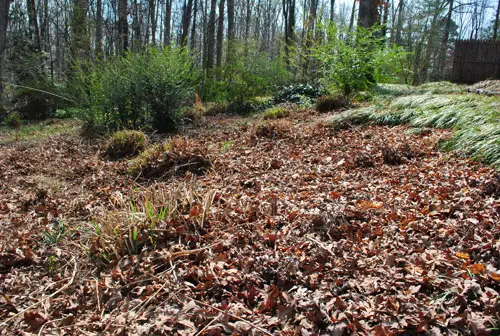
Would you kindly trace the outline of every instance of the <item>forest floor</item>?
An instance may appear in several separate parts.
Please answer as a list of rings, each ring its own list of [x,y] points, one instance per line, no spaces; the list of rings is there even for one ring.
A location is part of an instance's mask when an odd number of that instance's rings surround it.
[[[405,126],[362,126],[335,131],[327,127],[329,115],[306,111],[293,111],[289,117],[276,121],[263,121],[259,118],[209,117],[205,126],[183,132],[184,152],[199,147],[211,164],[206,174],[172,174],[160,180],[133,179],[126,174],[128,161],[108,161],[102,158],[102,143],[81,138],[74,132],[45,136],[0,146],[0,334],[77,335],[259,335],[430,334],[498,334],[500,307],[500,179],[495,169],[438,149],[440,142],[451,137],[451,131],[431,129],[414,134]]]

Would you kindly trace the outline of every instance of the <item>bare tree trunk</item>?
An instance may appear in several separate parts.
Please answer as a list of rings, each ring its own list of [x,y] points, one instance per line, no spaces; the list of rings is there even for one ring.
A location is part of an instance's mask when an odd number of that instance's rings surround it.
[[[214,64],[215,41],[215,24],[216,4],[217,6],[216,0],[211,0],[211,5],[208,24],[207,50],[206,64],[206,68],[209,69],[213,68]]]
[[[375,25],[378,21],[378,12],[377,7],[376,0],[360,0],[358,19],[358,26],[365,28],[370,28]]]
[[[96,26],[95,37],[96,41],[95,46],[95,51],[96,57],[97,59],[101,59],[103,55],[102,43],[103,35],[103,29],[102,31],[103,26],[102,5],[102,0],[97,0],[96,17]]]
[[[128,5],[127,0],[118,0],[118,38],[119,52],[123,53],[128,50],[128,23],[127,19],[128,9]]]
[[[3,93],[4,86],[3,81],[3,77],[4,73],[3,73],[5,66],[5,54],[7,39],[8,16],[9,12],[10,4],[11,0],[0,0],[0,94]]]
[[[493,37],[494,40],[498,39],[498,33],[500,22],[499,23],[500,17],[500,0],[499,1],[497,7],[496,15],[495,20],[494,26]]]
[[[151,27],[151,40],[152,44],[156,44],[156,31],[157,27],[156,8],[156,4],[155,0],[149,0],[149,8]]]
[[[227,2],[228,18],[228,42],[227,59],[227,63],[231,63],[235,53],[235,45],[234,47],[235,39],[235,11],[234,0],[228,0]]]
[[[191,21],[192,10],[193,4],[193,0],[188,0],[187,5],[185,2],[184,4],[184,8],[182,22],[182,29],[180,45],[184,47],[187,44],[188,40],[189,29]]]
[[[395,36],[393,42],[397,44],[401,44],[401,35],[403,23],[403,19],[405,4],[404,0],[400,0],[399,4],[398,5],[398,16],[396,29]]]
[[[223,46],[224,26],[224,6],[225,2],[224,0],[220,0],[219,7],[218,27],[217,34],[217,40],[216,45],[217,43],[216,58],[216,64],[219,68],[222,64],[222,50]]]
[[[248,46],[250,34],[251,16],[251,9],[250,0],[246,0],[246,4],[245,2],[246,7],[245,26],[245,33],[244,37],[245,49],[245,55],[248,55]]]
[[[195,47],[196,39],[196,28],[197,20],[196,22],[197,16],[198,4],[198,0],[194,0],[194,1],[193,22],[191,30],[191,46],[194,50]]]
[[[163,42],[165,46],[170,44],[171,26],[171,22],[172,4],[172,0],[166,0],[165,4],[165,8],[164,29],[164,34],[163,38],[164,38]]]
[[[382,35],[385,39],[387,33],[388,21],[389,14],[390,0],[387,0],[385,4],[384,3],[383,20]]]
[[[39,27],[36,12],[35,1],[33,0],[27,0],[28,15],[29,21],[30,33],[31,37],[35,44],[35,49],[41,51],[41,44]]]
[[[330,0],[330,16],[329,18],[332,23],[334,20],[335,13],[334,9],[335,5],[335,0]]]
[[[355,17],[356,8],[356,4],[358,0],[354,0],[353,3],[351,11],[351,14],[349,27],[349,31],[350,33],[353,29]]]

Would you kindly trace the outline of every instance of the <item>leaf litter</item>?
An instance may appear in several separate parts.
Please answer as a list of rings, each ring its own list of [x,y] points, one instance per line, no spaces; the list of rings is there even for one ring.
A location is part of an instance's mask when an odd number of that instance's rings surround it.
[[[497,190],[498,174],[492,169],[437,149],[439,142],[450,137],[450,131],[439,130],[417,135],[408,134],[405,127],[366,126],[332,132],[311,116],[295,119],[293,115],[285,121],[248,127],[236,118],[210,118],[208,128],[192,130],[186,136],[195,148],[206,148],[203,153],[212,164],[202,176],[189,171],[158,181],[137,181],[127,175],[127,162],[105,162],[99,152],[100,146],[69,135],[52,137],[29,145],[0,146],[0,225],[0,328],[2,334],[87,335],[289,335],[497,334],[500,310],[500,201]]]

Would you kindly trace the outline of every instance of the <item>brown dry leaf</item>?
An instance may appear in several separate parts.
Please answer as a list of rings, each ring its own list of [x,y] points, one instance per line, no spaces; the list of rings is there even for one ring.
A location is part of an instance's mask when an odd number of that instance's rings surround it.
[[[47,321],[46,317],[37,311],[26,311],[24,314],[24,320],[25,322],[29,327],[31,331],[35,331],[39,329],[42,325],[46,323]]]
[[[474,264],[470,266],[468,268],[472,274],[477,275],[478,275],[482,274],[486,272],[486,266],[483,264]]]
[[[470,255],[468,253],[464,252],[456,252],[455,255],[459,258],[467,260],[470,259]]]

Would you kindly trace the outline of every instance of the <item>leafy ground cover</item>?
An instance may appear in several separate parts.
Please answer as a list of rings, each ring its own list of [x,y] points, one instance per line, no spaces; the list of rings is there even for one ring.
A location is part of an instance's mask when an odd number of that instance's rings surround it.
[[[497,170],[449,152],[441,152],[438,145],[454,136],[451,130],[435,129],[412,132],[409,126],[366,125],[334,130],[328,125],[333,116],[295,110],[280,120],[243,119],[236,117],[208,117],[205,126],[186,132],[181,139],[174,140],[177,159],[193,148],[204,148],[195,154],[211,162],[201,175],[186,169],[161,181],[127,175],[133,160],[108,161],[103,158],[101,143],[85,140],[74,134],[54,135],[35,142],[13,143],[0,147],[0,329],[4,334],[131,335],[270,335],[416,334],[498,334],[500,306],[500,183]],[[168,145],[158,145],[165,149],[154,157],[157,168],[162,157],[171,158]],[[184,160],[170,160],[168,170],[177,169],[171,166]]]

